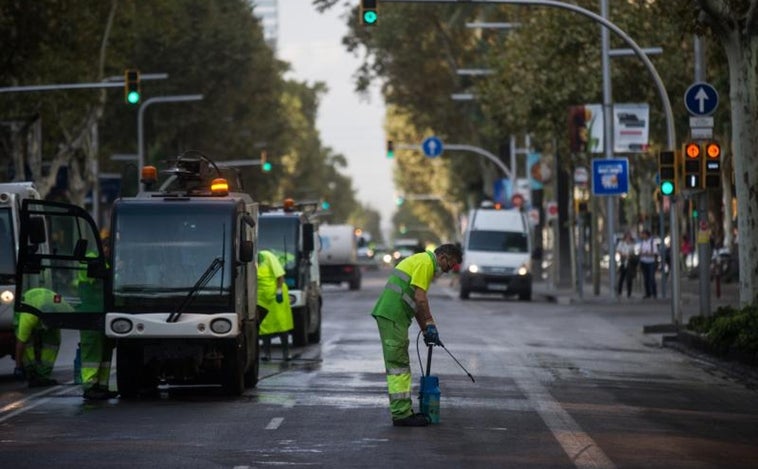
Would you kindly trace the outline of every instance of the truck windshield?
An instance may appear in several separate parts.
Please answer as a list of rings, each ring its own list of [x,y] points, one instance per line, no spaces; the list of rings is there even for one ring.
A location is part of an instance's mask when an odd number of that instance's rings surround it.
[[[122,311],[144,312],[176,308],[178,298],[185,297],[208,267],[209,261],[219,257],[224,263],[224,267],[200,289],[187,309],[188,312],[200,311],[213,312],[223,308],[228,308],[231,303],[231,271],[233,248],[231,244],[234,211],[231,205],[225,210],[217,204],[186,204],[182,203],[117,205],[113,233],[113,306]]]
[[[283,216],[267,216],[259,218],[259,230],[258,234],[259,250],[269,250],[276,254],[285,269],[288,282],[288,286],[293,287],[292,283],[297,277],[297,265],[296,258],[298,246],[298,226],[299,220],[297,217]]]
[[[526,234],[517,232],[492,231],[488,230],[479,230],[475,231],[471,231],[469,238],[468,249],[474,251],[500,252],[519,253],[524,253],[528,252],[528,242]]]
[[[2,208],[0,211],[0,281],[4,284],[13,283],[15,274],[15,244],[11,214],[10,208]]]

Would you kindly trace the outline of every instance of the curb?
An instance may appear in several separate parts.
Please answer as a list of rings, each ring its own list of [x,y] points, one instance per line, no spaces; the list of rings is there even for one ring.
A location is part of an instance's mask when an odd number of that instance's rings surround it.
[[[742,354],[722,350],[708,342],[704,336],[687,330],[680,330],[674,335],[662,336],[662,347],[670,348],[689,356],[703,361],[719,369],[737,381],[742,383],[752,389],[758,389],[758,364],[755,354]]]

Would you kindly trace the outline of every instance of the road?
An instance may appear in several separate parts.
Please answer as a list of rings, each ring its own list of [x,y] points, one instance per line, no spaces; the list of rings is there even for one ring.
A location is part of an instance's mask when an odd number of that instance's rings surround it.
[[[260,385],[238,398],[225,397],[211,388],[170,389],[159,398],[131,401],[83,402],[80,387],[70,383],[76,334],[67,331],[55,375],[68,383],[44,390],[31,390],[12,380],[10,359],[0,359],[0,459],[3,468],[181,467],[186,468],[336,467],[553,468],[665,468],[758,467],[758,393],[706,363],[660,345],[660,337],[642,334],[643,325],[660,321],[653,310],[618,304],[556,304],[537,294],[532,302],[473,295],[471,301],[460,301],[448,278],[436,281],[429,296],[445,346],[477,380],[474,384],[442,348],[433,352],[432,373],[441,379],[441,423],[427,428],[396,428],[390,422],[378,334],[369,313],[387,272],[368,272],[359,291],[349,291],[347,286],[325,286],[322,344],[294,349],[294,361],[275,360],[262,364]],[[414,406],[419,372],[413,327],[411,360],[414,377]],[[422,341],[421,359],[426,365]]]

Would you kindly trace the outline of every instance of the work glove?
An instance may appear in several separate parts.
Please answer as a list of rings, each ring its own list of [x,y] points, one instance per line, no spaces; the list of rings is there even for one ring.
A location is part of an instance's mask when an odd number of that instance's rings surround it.
[[[276,302],[278,303],[282,303],[283,301],[283,297],[282,290],[277,290],[276,293]]]
[[[442,345],[442,344],[439,338],[439,334],[437,329],[435,325],[430,325],[425,328],[424,334],[424,341],[427,346],[432,345]]]
[[[24,380],[25,378],[25,372],[23,368],[19,367],[15,367],[14,370],[14,379],[19,380]]]

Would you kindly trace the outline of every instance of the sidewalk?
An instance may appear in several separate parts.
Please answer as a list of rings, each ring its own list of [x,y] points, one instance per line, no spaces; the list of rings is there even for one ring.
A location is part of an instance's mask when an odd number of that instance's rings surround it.
[[[684,354],[692,356],[717,368],[734,379],[752,387],[758,387],[758,368],[735,360],[725,360],[713,354],[707,343],[700,337],[687,331],[686,326],[691,317],[700,314],[700,284],[698,278],[682,278],[680,285],[680,307],[682,319],[681,325],[677,328],[674,323],[642,325],[642,332],[646,334],[661,334],[661,346],[674,349]],[[559,304],[601,304],[616,308],[623,308],[627,311],[654,312],[662,318],[672,318],[671,286],[669,281],[666,290],[667,298],[643,299],[640,290],[634,290],[631,299],[624,296],[615,299],[608,287],[608,278],[601,279],[600,294],[595,296],[592,283],[586,283],[582,296],[573,288],[558,288],[543,281],[534,283],[533,292],[535,296],[541,296],[552,302]],[[739,286],[737,282],[722,283],[720,287],[720,297],[716,296],[716,284],[710,281],[710,312],[714,313],[719,307],[728,305],[739,306]],[[660,294],[660,277],[658,286]]]

